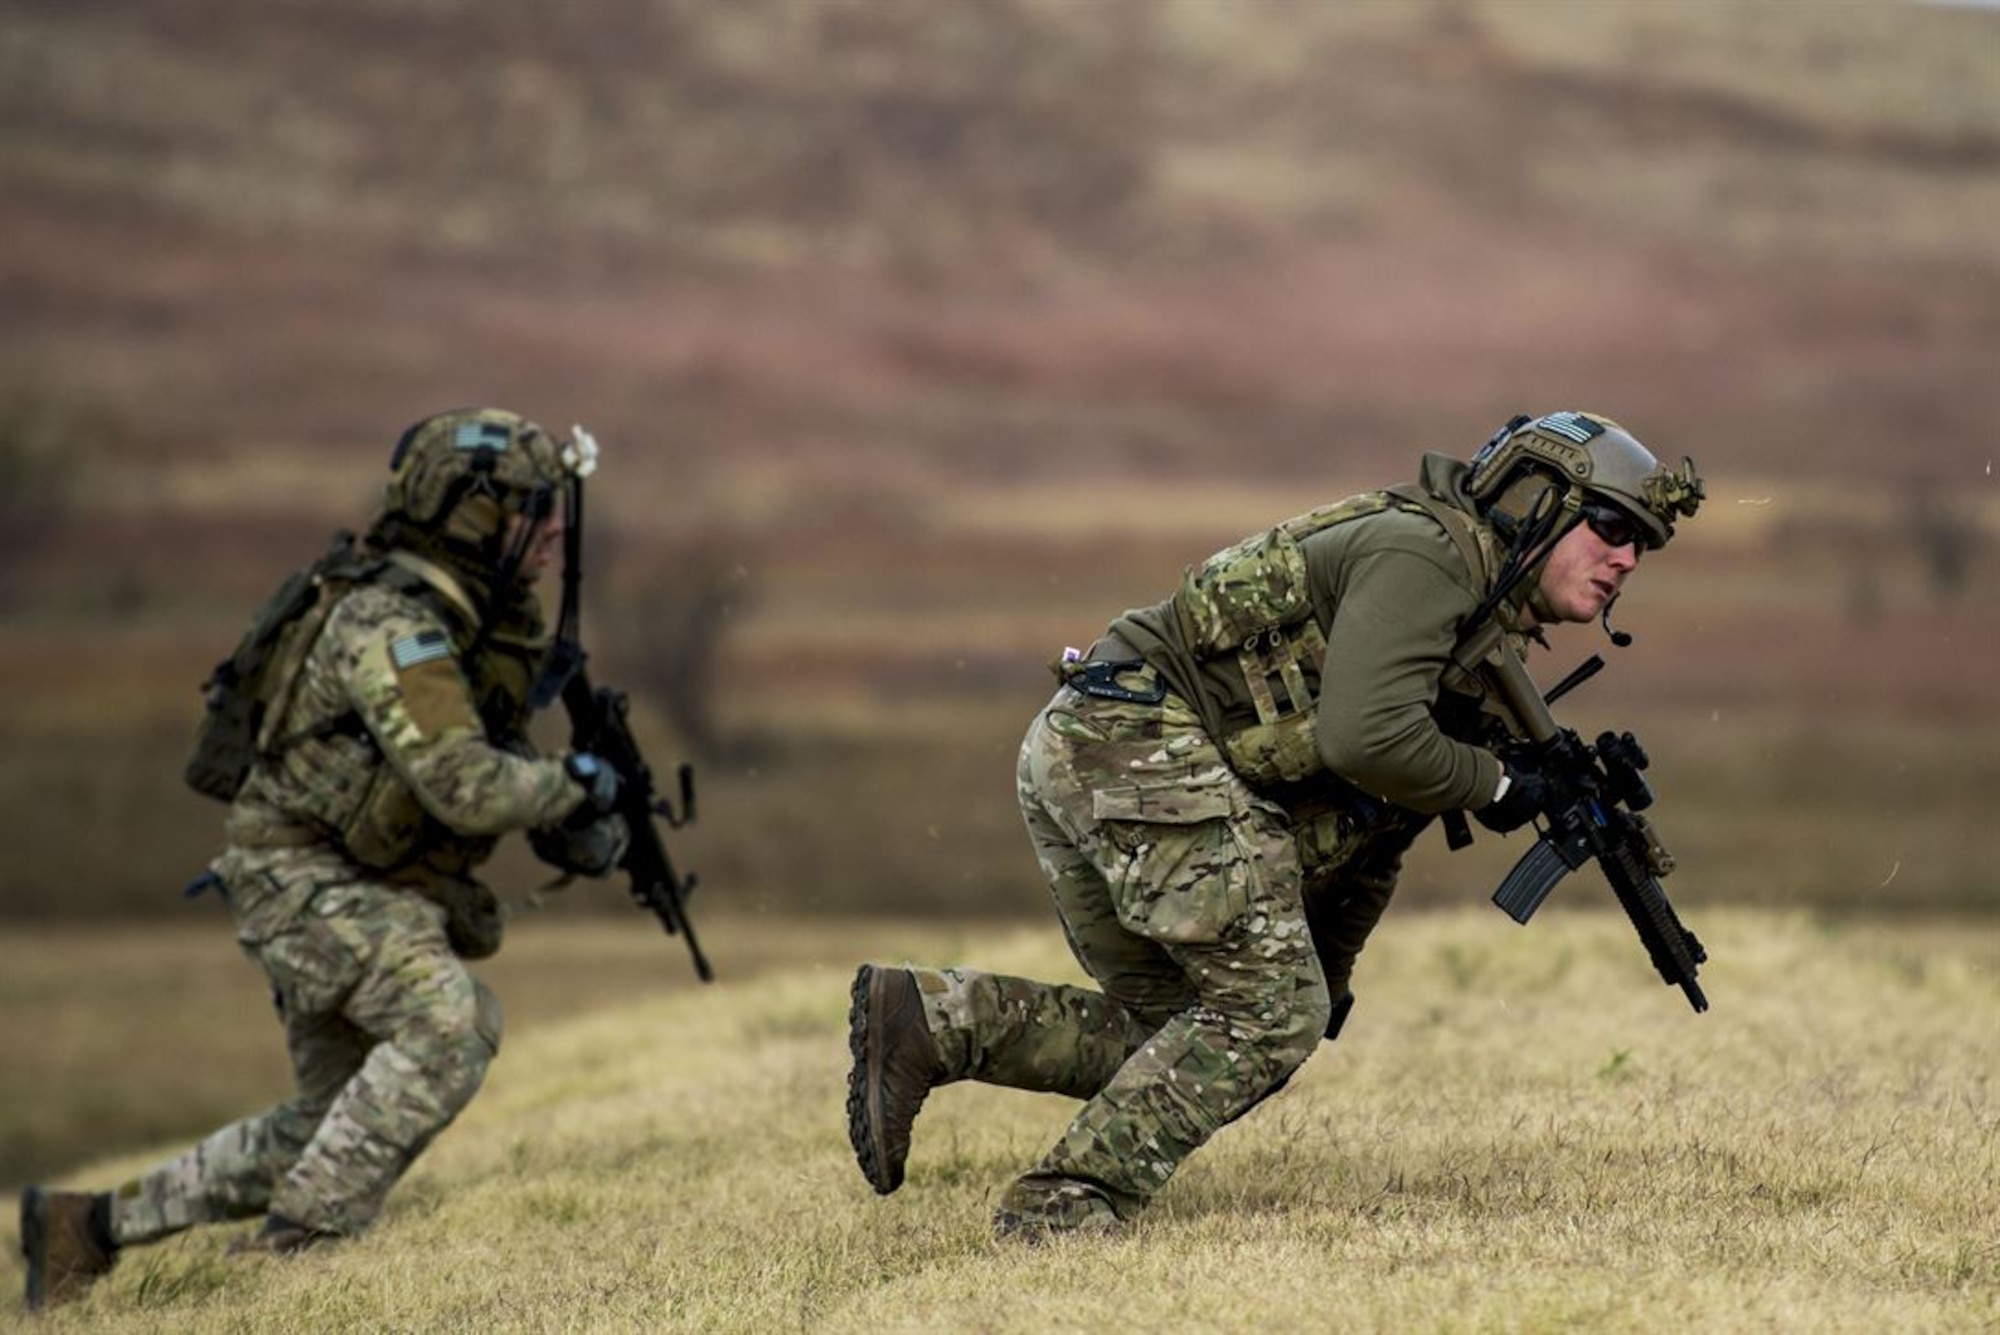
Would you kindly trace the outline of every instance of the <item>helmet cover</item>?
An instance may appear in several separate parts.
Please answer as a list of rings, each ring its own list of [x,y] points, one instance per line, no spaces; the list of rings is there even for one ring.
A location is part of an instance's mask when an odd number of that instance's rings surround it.
[[[510,515],[547,515],[572,469],[565,457],[566,447],[535,423],[515,413],[497,408],[455,409],[423,419],[405,431],[393,450],[382,508],[421,529],[476,546],[490,542],[503,530]]]

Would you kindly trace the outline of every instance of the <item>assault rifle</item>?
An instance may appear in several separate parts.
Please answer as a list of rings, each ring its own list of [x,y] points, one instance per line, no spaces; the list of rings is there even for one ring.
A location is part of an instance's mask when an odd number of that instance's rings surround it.
[[[1699,940],[1682,925],[1659,882],[1674,869],[1674,860],[1643,813],[1655,799],[1642,774],[1650,760],[1632,733],[1602,733],[1591,746],[1554,721],[1548,706],[1602,669],[1604,660],[1594,655],[1544,696],[1538,691],[1518,656],[1502,644],[1496,627],[1465,658],[1476,655],[1480,672],[1492,683],[1527,735],[1516,753],[1552,785],[1536,844],[1514,865],[1493,896],[1493,903],[1524,925],[1564,877],[1594,860],[1634,926],[1663,982],[1680,987],[1697,1014],[1709,1008],[1696,974],[1708,955]]]
[[[651,772],[630,729],[628,700],[625,693],[590,682],[580,635],[584,478],[596,468],[597,443],[578,425],[563,455],[572,472],[563,491],[565,534],[563,602],[554,643],[529,699],[534,708],[546,707],[559,696],[571,723],[571,751],[593,753],[619,775],[621,782],[613,808],[627,823],[630,841],[617,867],[627,875],[629,892],[636,903],[652,912],[669,935],[684,936],[700,981],[711,982],[714,975],[696,937],[685,903],[697,884],[694,874],[681,875],[672,863],[653,822],[657,815],[676,830],[694,821],[695,810],[692,766],[679,766],[680,810],[656,796]]]
[[[676,830],[693,821],[695,813],[692,765],[679,766],[680,810],[655,796],[652,774],[630,730],[628,700],[623,692],[593,685],[579,660],[563,685],[561,698],[572,727],[571,749],[594,754],[618,773],[622,781],[613,809],[625,818],[631,838],[617,869],[627,874],[629,892],[636,903],[652,912],[668,934],[684,936],[698,976],[703,982],[713,981],[713,971],[697,940],[685,903],[697,884],[694,874],[681,875],[672,863],[652,820],[658,815]]]

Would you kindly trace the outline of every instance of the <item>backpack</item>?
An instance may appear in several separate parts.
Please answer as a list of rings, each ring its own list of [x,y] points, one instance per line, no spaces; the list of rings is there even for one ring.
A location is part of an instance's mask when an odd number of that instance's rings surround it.
[[[263,734],[286,713],[299,672],[328,615],[346,589],[367,578],[378,563],[357,553],[353,532],[340,529],[323,556],[287,577],[257,612],[233,652],[217,664],[201,687],[206,705],[182,777],[197,794],[233,803],[257,760],[273,755],[292,739],[275,744]]]

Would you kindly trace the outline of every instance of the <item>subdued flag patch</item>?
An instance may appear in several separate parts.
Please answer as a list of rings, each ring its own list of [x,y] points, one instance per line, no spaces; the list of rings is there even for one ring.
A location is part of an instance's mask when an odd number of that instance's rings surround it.
[[[1564,411],[1546,415],[1535,422],[1533,426],[1567,438],[1579,444],[1586,444],[1594,437],[1604,433],[1605,429],[1602,425],[1575,412]]]
[[[396,639],[391,645],[392,660],[397,670],[407,670],[421,664],[447,658],[451,652],[449,640],[443,632],[434,629],[419,631]]]
[[[464,422],[458,426],[454,438],[454,447],[459,450],[489,449],[498,452],[505,452],[511,444],[511,434],[507,427],[499,423],[483,421]]]
[[[415,731],[414,742],[430,741],[454,730],[482,731],[482,725],[472,704],[468,685],[455,660],[442,654],[409,668],[399,668],[396,675],[401,710]]]

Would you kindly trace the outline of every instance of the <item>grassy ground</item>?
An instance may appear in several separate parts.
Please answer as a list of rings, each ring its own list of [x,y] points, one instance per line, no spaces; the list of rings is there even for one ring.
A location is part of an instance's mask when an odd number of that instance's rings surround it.
[[[236,948],[224,913],[210,900],[176,923],[10,927],[0,930],[0,1072],[0,1191],[52,1176],[74,1165],[135,1147],[179,1141],[268,1105],[287,1090],[288,1066],[263,975]],[[684,947],[636,910],[611,917],[562,917],[559,909],[515,921],[501,954],[477,968],[502,999],[509,1044],[593,1011],[674,995],[697,986]],[[862,918],[771,920],[747,914],[720,915],[697,894],[693,915],[724,987],[741,986],[750,975],[860,958],[891,929]],[[944,952],[960,950],[965,929],[939,927],[921,938]]]
[[[773,942],[778,971],[703,988],[650,986],[620,1002],[520,1026],[479,1100],[411,1174],[373,1234],[340,1249],[293,1261],[226,1261],[227,1229],[191,1235],[132,1256],[83,1304],[51,1318],[47,1330],[568,1329],[1266,1329],[1445,1330],[1981,1330],[2000,1320],[2000,1104],[1992,1081],[2000,1022],[2000,932],[1987,923],[1828,924],[1809,917],[1739,910],[1701,913],[1714,1011],[1699,1018],[1652,980],[1625,925],[1613,916],[1555,908],[1522,931],[1489,912],[1391,916],[1362,965],[1355,1023],[1284,1091],[1194,1158],[1128,1240],[1027,1250],[991,1243],[985,1225],[996,1192],[1057,1133],[1072,1106],[1058,1098],[964,1086],[939,1091],[921,1118],[907,1186],[892,1200],[874,1198],[855,1171],[842,1133],[845,985],[855,957],[953,959],[1046,976],[1071,975],[1052,930],[717,923],[717,949]],[[520,964],[562,977],[561,957],[607,960],[609,980],[636,962],[626,939],[587,925],[520,936]],[[141,1154],[78,1172],[76,1181],[106,1182],[147,1162]],[[248,1021],[223,1012],[216,1037]]]

